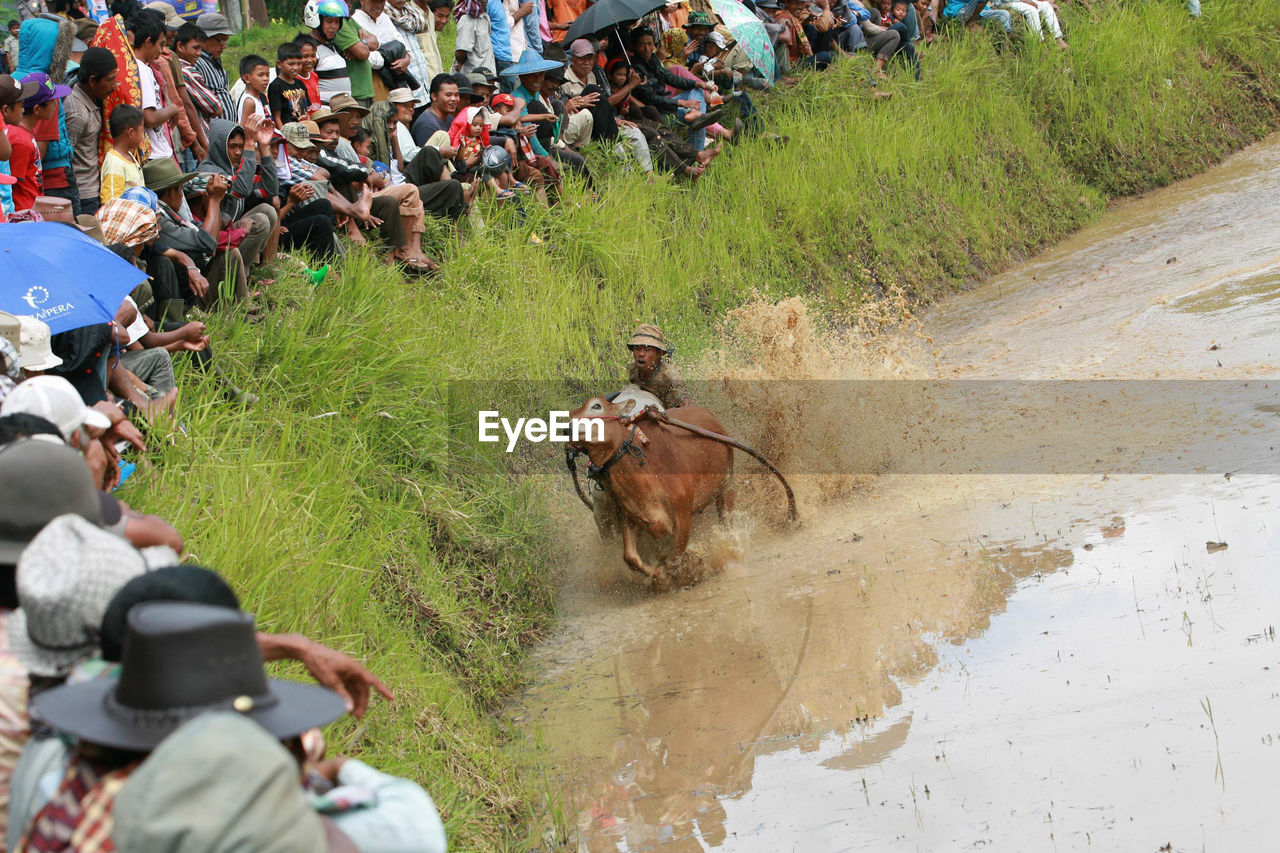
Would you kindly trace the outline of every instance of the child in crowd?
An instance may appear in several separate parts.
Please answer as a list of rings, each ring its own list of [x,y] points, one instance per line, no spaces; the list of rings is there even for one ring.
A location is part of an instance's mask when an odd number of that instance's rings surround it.
[[[268,101],[271,113],[277,127],[282,127],[286,124],[306,120],[309,114],[311,104],[306,87],[298,78],[302,62],[302,51],[295,42],[286,42],[278,46],[277,55],[276,77],[268,86]]]
[[[143,115],[141,110],[129,104],[120,104],[113,109],[108,119],[108,127],[114,143],[104,158],[101,170],[100,200],[103,204],[122,195],[127,189],[145,185],[144,175],[138,161],[144,138]]]
[[[486,109],[479,107],[468,107],[460,112],[453,122],[449,130],[450,144],[457,149],[457,158],[463,160],[481,153],[490,143],[490,137],[486,119]],[[498,175],[490,174],[485,181],[500,201],[514,197],[516,184],[510,172],[506,171]]]
[[[507,150],[512,157],[517,179],[514,183],[515,189],[525,189],[528,184],[544,204],[548,203],[547,185],[556,186],[560,180],[554,164],[550,159],[535,154],[527,136],[519,130],[518,124],[515,142],[507,141]],[[508,115],[516,110],[515,100],[511,94],[502,93],[493,97],[493,109],[501,117]],[[515,148],[515,153],[512,152],[512,144]]]
[[[186,89],[198,113],[207,140],[208,134],[208,121],[221,116],[221,104],[217,96],[209,87],[195,64],[203,53],[206,35],[196,24],[186,23],[173,34],[173,53],[178,57]],[[192,169],[196,163],[192,162],[186,165]]]
[[[4,107],[5,131],[12,150],[9,160],[10,172],[17,181],[12,187],[14,210],[19,211],[32,208],[37,197],[42,195],[41,158],[34,134],[36,124],[57,116],[60,100],[70,94],[70,87],[56,85],[43,73],[35,72],[23,77],[23,85],[36,84],[36,91],[20,103],[16,101]]]
[[[264,58],[252,53],[242,59],[239,66],[240,78],[245,88],[236,107],[237,123],[243,127],[251,116],[260,116],[269,119],[267,96],[270,80],[270,66]]]
[[[294,40],[300,51],[299,72],[296,79],[303,84],[307,91],[309,107],[309,112],[313,112],[321,108],[321,103],[318,84],[318,76],[314,73],[317,60],[317,41],[314,37],[307,34],[299,34]]]

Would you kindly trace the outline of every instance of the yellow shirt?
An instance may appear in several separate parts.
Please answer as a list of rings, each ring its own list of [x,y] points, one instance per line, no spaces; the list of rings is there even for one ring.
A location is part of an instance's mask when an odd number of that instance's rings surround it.
[[[110,149],[104,159],[101,171],[100,203],[104,203],[121,196],[128,188],[145,185],[142,169],[132,158],[126,157],[114,149]]]

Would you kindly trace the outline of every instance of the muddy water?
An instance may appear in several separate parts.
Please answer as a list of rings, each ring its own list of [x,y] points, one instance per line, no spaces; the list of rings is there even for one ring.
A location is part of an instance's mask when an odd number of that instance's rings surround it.
[[[884,476],[848,498],[809,504],[801,530],[700,531],[708,556],[733,556],[721,574],[682,592],[654,597],[628,576],[614,551],[596,544],[585,516],[565,517],[574,545],[561,632],[536,654],[533,685],[511,714],[542,749],[536,754],[582,850],[1157,850],[1263,850],[1276,846],[1276,765],[1280,758],[1280,571],[1280,478],[1207,470],[1201,475]],[[923,319],[943,378],[1235,378],[1280,376],[1280,337],[1273,313],[1280,290],[1280,140],[1273,137],[1204,176],[1118,208],[1097,225],[1026,265],[941,304]],[[1275,410],[1261,409],[1262,428],[1280,429]]]

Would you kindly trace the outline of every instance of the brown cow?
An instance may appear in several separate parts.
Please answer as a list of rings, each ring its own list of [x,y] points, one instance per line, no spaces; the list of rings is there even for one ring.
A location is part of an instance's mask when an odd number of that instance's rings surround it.
[[[570,445],[585,451],[592,463],[587,476],[606,477],[619,509],[624,559],[633,570],[647,574],[656,590],[670,588],[669,562],[686,552],[694,514],[714,502],[722,520],[733,507],[731,447],[652,420],[642,419],[635,425],[622,418],[623,410],[603,397],[594,397],[570,414],[571,422],[596,419],[602,428],[588,429],[577,423],[577,435]],[[673,545],[658,567],[643,562],[637,546],[637,532],[644,530],[661,543],[670,535]],[[668,410],[672,416],[723,435],[725,428],[708,409],[696,405]]]

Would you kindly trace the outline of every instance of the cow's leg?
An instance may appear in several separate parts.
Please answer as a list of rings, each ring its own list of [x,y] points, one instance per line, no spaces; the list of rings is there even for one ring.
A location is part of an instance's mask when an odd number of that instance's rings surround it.
[[[637,529],[634,522],[627,513],[623,512],[621,520],[621,530],[624,560],[632,570],[642,572],[651,579],[659,577],[662,573],[658,568],[650,566],[644,562],[640,556],[637,544]]]
[[[726,522],[729,515],[733,512],[735,496],[734,491],[731,484],[726,484],[724,488],[716,495],[716,507],[719,519],[722,523]]]

